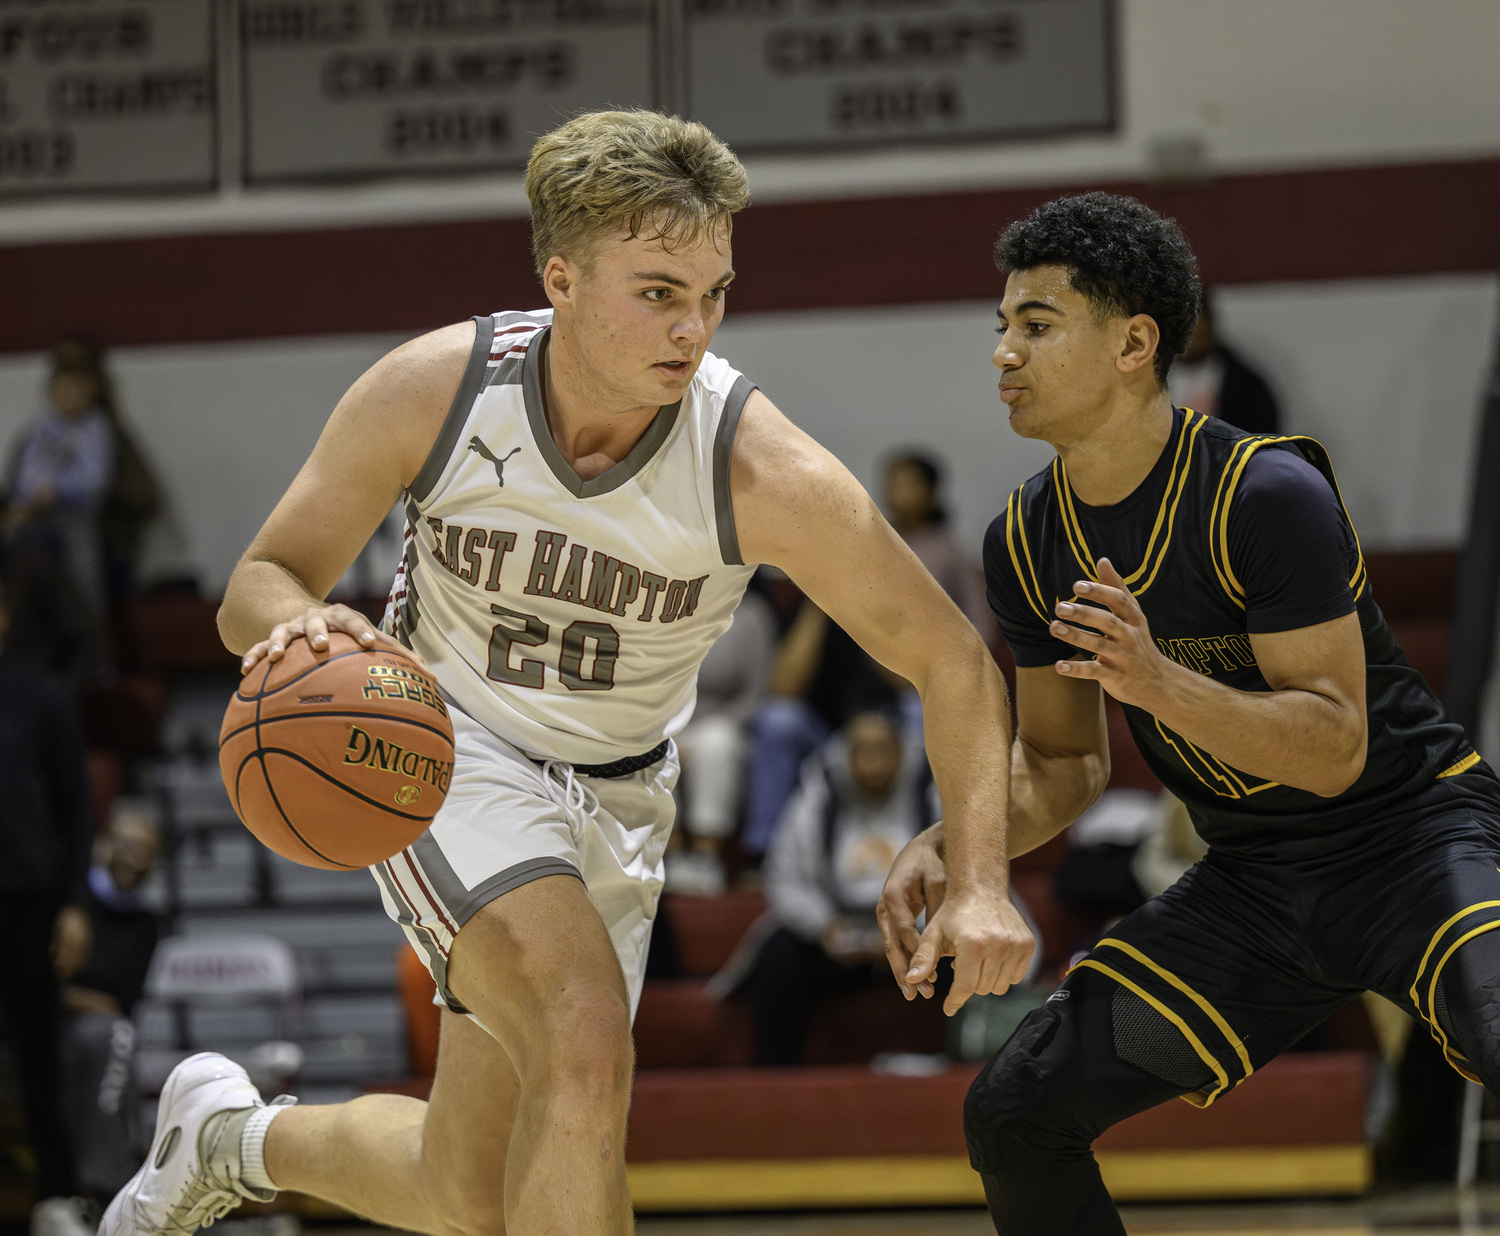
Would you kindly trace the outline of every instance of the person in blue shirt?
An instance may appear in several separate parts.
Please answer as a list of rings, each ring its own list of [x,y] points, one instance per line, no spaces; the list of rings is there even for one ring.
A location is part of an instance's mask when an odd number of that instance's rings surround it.
[[[99,519],[115,473],[115,434],[102,403],[104,393],[102,375],[73,351],[60,348],[54,357],[54,370],[48,385],[49,408],[25,430],[14,458],[5,521],[15,536],[45,545],[61,559],[87,602],[98,615],[104,611],[104,573]]]

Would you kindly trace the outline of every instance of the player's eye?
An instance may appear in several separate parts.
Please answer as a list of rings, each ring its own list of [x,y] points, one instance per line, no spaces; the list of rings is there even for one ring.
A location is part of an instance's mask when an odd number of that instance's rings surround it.
[[[646,290],[643,294],[646,298],[654,303],[663,303],[670,295],[670,289],[662,288],[651,288]]]
[[[727,285],[711,289],[707,296],[714,301],[721,300],[727,289]]]
[[[1043,322],[1033,321],[1026,324],[1026,329],[1033,337],[1039,335],[1045,331],[1050,324]]]

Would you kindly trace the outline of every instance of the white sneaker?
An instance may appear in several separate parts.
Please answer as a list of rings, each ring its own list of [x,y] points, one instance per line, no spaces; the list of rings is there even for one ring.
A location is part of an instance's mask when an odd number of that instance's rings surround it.
[[[265,1106],[243,1068],[218,1053],[202,1053],[186,1059],[171,1072],[161,1092],[155,1138],[146,1162],[113,1200],[102,1218],[98,1236],[186,1236],[213,1223],[245,1200],[270,1201],[276,1191],[253,1188],[240,1179],[240,1136],[251,1110]],[[284,1096],[275,1103],[294,1102]]]
[[[29,1236],[94,1236],[95,1226],[87,1217],[90,1207],[89,1203],[83,1199],[75,1197],[52,1197],[36,1203],[30,1212]]]

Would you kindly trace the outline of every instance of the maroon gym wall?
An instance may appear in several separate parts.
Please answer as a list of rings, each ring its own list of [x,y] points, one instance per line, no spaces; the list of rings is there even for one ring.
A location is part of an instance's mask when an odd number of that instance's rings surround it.
[[[0,353],[38,349],[69,333],[87,332],[114,346],[370,332],[415,332],[477,313],[541,301],[530,261],[528,224],[523,218],[317,230],[215,234],[0,247]],[[1181,222],[1211,283],[1240,283],[1404,275],[1500,269],[1500,160],[1219,177],[1200,187],[1160,188],[1134,182],[1098,186],[1132,194]],[[997,297],[1000,285],[989,252],[1000,227],[1073,186],[752,206],[735,225],[735,313],[935,302]]]

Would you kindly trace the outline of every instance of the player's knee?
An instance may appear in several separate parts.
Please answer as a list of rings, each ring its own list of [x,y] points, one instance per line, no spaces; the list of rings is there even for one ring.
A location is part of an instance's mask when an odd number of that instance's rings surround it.
[[[629,1010],[622,998],[611,992],[590,992],[560,993],[541,1020],[532,1062],[539,1081],[552,1087],[627,1096],[634,1064]]]
[[[1433,990],[1433,1010],[1438,1026],[1451,1046],[1461,1054],[1471,1070],[1495,1093],[1500,1093],[1500,932],[1488,932],[1463,945],[1441,974]]]
[[[1060,1027],[1061,1015],[1045,1007],[1030,1014],[1000,1052],[986,1066],[969,1089],[964,1104],[964,1131],[972,1165],[982,1173],[995,1176],[1015,1166],[1018,1159],[1028,1157],[1050,1139],[1047,1132],[1050,1117],[1056,1114],[1047,1100],[1048,1085],[1054,1066],[1046,1054]]]

